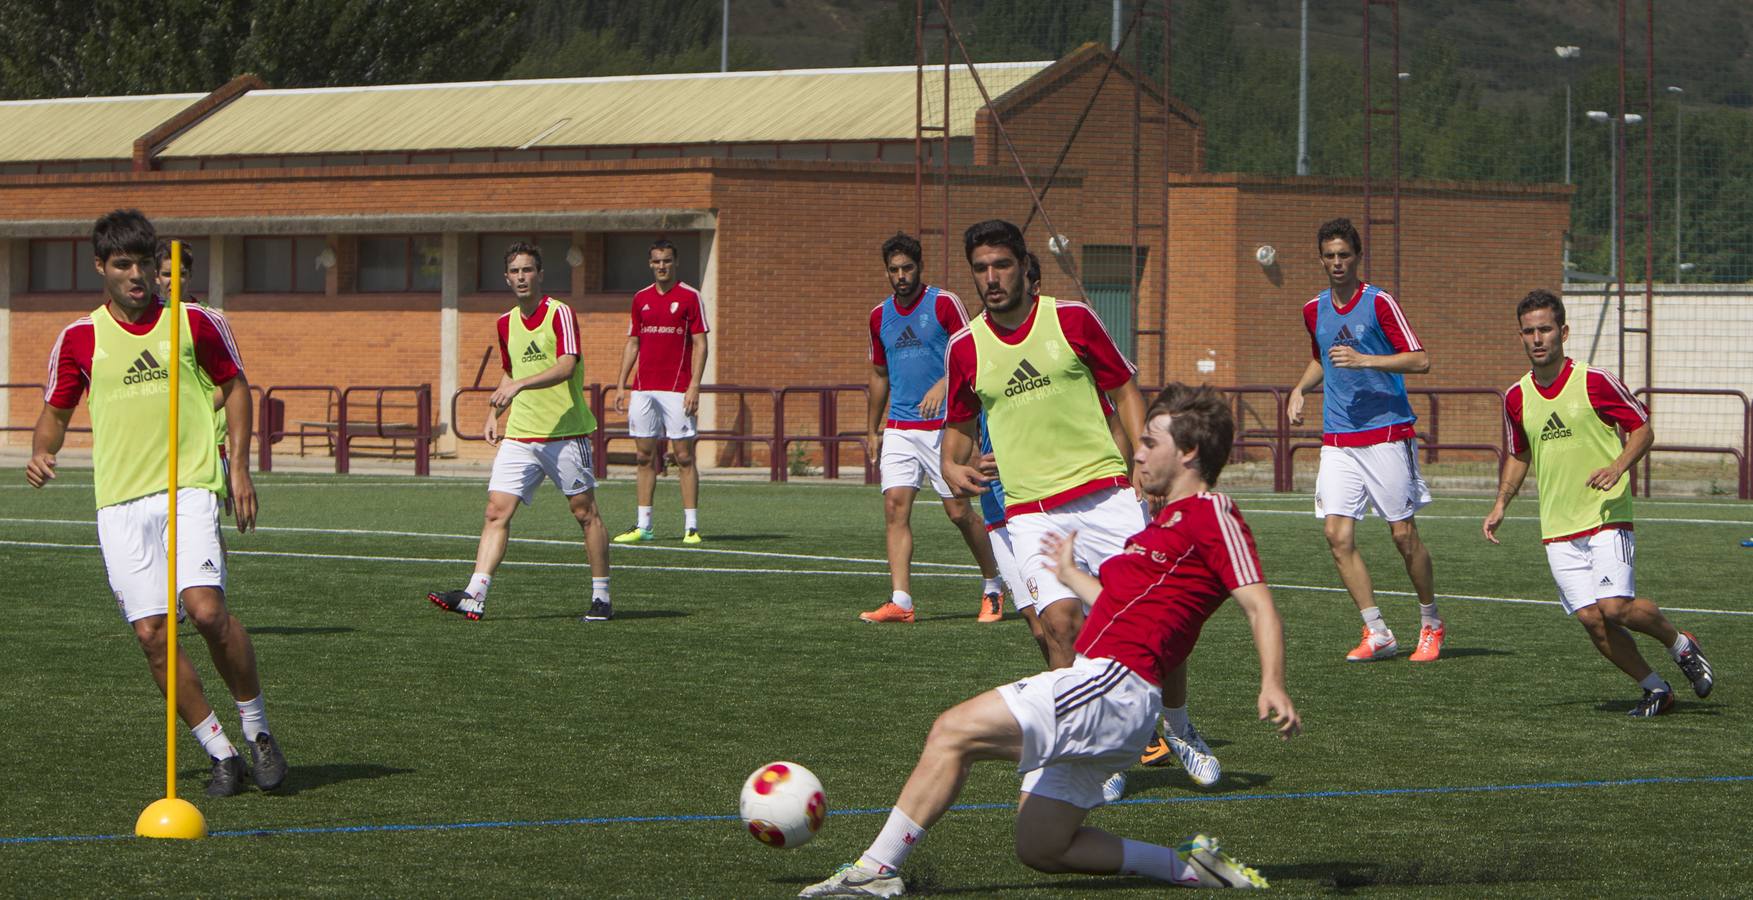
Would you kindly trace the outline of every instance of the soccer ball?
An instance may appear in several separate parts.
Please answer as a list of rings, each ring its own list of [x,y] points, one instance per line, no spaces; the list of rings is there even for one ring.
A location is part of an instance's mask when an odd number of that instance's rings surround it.
[[[743,786],[740,802],[740,814],[750,833],[762,843],[775,848],[794,848],[807,843],[823,826],[828,810],[821,783],[808,769],[794,762],[780,761],[763,765],[750,775]]]

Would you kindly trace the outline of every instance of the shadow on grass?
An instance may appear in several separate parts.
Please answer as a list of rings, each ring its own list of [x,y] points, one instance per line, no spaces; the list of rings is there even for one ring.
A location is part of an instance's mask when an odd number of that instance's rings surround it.
[[[1662,716],[1687,715],[1701,715],[1718,716],[1722,714],[1718,704],[1695,701],[1676,700],[1673,706]],[[1596,711],[1626,714],[1638,704],[1640,700],[1625,699],[1594,703],[1593,707]],[[1582,705],[1590,702],[1586,700],[1554,705]]]
[[[1481,647],[1461,647],[1459,648],[1444,648],[1441,652],[1440,660],[1445,660],[1456,658],[1488,656],[1512,656],[1516,655],[1514,651]]]
[[[1142,793],[1162,789],[1170,791],[1189,792],[1204,795],[1214,795],[1259,789],[1273,781],[1275,776],[1263,773],[1224,771],[1218,782],[1209,786],[1197,786],[1178,765],[1127,770],[1128,784],[1127,797],[1133,797]],[[1217,742],[1211,742],[1214,747],[1218,746]]]
[[[1548,880],[1541,872],[1550,871],[1550,865],[1525,860],[1513,865],[1500,857],[1475,862],[1466,860],[1369,862],[1365,861],[1331,861],[1281,865],[1264,864],[1253,866],[1271,882],[1287,879],[1313,881],[1323,887],[1347,896],[1356,890],[1381,887],[1430,887],[1518,883]]]
[[[319,789],[346,782],[374,779],[411,773],[417,770],[373,763],[331,763],[301,766],[294,764],[289,768],[285,782],[276,790],[272,792],[272,796],[293,796],[307,790]],[[210,769],[202,768],[186,769],[179,773],[181,777],[199,777],[207,775]]]
[[[300,636],[311,635],[324,635],[350,633],[358,630],[352,627],[344,626],[265,626],[245,629],[251,636],[266,635]]]
[[[612,620],[583,623],[598,626],[612,626],[616,622],[624,620],[674,618],[690,617],[693,613],[677,610],[628,609],[616,608]],[[491,620],[504,621],[563,619],[578,620],[583,614],[582,606],[578,612],[538,614],[518,616],[491,616]]]
[[[708,537],[704,537],[704,544],[732,543],[762,541],[795,541],[796,535],[773,533],[714,533]]]
[[[1091,894],[1109,890],[1129,890],[1166,888],[1162,882],[1137,876],[1113,877],[1076,877],[1059,880],[997,884],[987,883],[945,886],[934,867],[929,862],[909,867],[903,878],[908,895],[956,895],[1001,896],[1011,892],[1051,890],[1074,896]],[[791,887],[814,884],[819,878],[796,876],[771,879],[769,883]],[[821,877],[826,878],[832,872],[824,872]],[[1007,845],[1004,850],[1008,854],[1010,849]]]

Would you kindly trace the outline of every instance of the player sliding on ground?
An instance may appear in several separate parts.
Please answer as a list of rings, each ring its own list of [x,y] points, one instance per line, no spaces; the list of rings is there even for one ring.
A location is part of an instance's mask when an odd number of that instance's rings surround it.
[[[1233,860],[1204,834],[1173,847],[1125,839],[1083,824],[1090,809],[1103,804],[1102,785],[1111,774],[1131,764],[1155,728],[1164,674],[1182,667],[1206,620],[1231,595],[1249,620],[1262,669],[1257,714],[1276,723],[1281,738],[1298,734],[1301,722],[1285,690],[1282,624],[1263,576],[1251,533],[1229,497],[1210,492],[1231,452],[1234,425],[1227,403],[1214,389],[1172,384],[1153,402],[1133,459],[1139,484],[1168,500],[1156,517],[1093,577],[1078,568],[1074,534],[1044,540],[1052,573],[1092,606],[1070,665],[990,690],[943,713],[932,727],[919,761],[877,838],[856,862],[800,892],[799,897],[898,896],[906,891],[899,870],[930,828],[955,801],[974,761],[997,759],[1015,761],[1023,778],[1015,828],[1017,856],[1024,864],[1043,872],[1142,875],[1174,885],[1247,888],[1267,886],[1261,875]]]
[[[1079,564],[1092,572],[1123,549],[1126,540],[1149,520],[1128,476],[1127,460],[1143,424],[1143,401],[1134,379],[1135,371],[1089,305],[1036,295],[1027,280],[1029,253],[1020,230],[1013,223],[992,219],[967,228],[963,244],[985,311],[951,340],[948,355],[948,423],[943,444],[943,472],[952,489],[971,495],[986,492],[988,477],[974,466],[980,415],[983,411],[994,458],[1004,481],[1008,536],[1027,598],[1016,599],[1034,607],[1034,624],[1051,668],[1068,667],[1086,608],[1074,592],[1055,577],[1042,544],[1045,537],[1078,534],[1073,546]],[[1163,714],[1176,756],[1197,783],[1210,786],[1221,778],[1220,764],[1187,717],[1186,669],[1179,667],[1165,674]],[[1110,802],[1122,796],[1125,776],[1118,772],[1106,788]],[[1106,394],[1117,424],[1110,422],[1102,394]]]
[[[1645,663],[1627,628],[1660,640],[1702,699],[1713,690],[1713,671],[1693,636],[1675,629],[1652,600],[1635,596],[1633,514],[1628,472],[1649,450],[1655,441],[1646,408],[1609,372],[1573,362],[1563,354],[1568,332],[1562,300],[1546,290],[1533,290],[1517,306],[1519,332],[1533,369],[1505,392],[1505,421],[1513,455],[1505,462],[1496,503],[1482,525],[1485,538],[1496,545],[1496,531],[1530,470],[1536,476],[1542,537],[1563,608],[1583,625],[1598,651],[1643,687],[1643,697],[1628,714],[1644,719],[1667,712],[1674,703],[1672,687]],[[1623,443],[1614,428],[1625,432]]]
[[[37,489],[56,477],[56,458],[81,395],[89,390],[98,537],[110,584],[123,617],[130,624],[161,691],[165,688],[169,433],[166,409],[171,364],[180,365],[178,412],[177,576],[179,616],[192,618],[236,704],[254,765],[248,772],[204,696],[201,680],[187,654],[177,655],[177,712],[213,761],[206,794],[226,797],[243,791],[249,778],[265,791],[282,785],[288,765],[268,725],[253,642],[226,604],[226,559],[219,521],[220,497],[230,496],[237,530],[253,530],[258,503],[248,468],[252,398],[228,324],[219,314],[195,305],[184,306],[186,324],[176,360],[170,359],[170,317],[154,291],[158,239],[153,226],[138,210],[114,211],[98,220],[91,239],[107,302],[63,330],[52,351],[50,378],[26,470],[27,482]],[[227,476],[215,444],[214,390],[223,393],[235,458]]]
[[[1420,603],[1420,635],[1410,661],[1421,662],[1438,660],[1446,632],[1435,603],[1432,559],[1416,528],[1415,513],[1432,499],[1417,467],[1414,416],[1404,384],[1404,374],[1429,372],[1430,360],[1391,294],[1357,279],[1362,241],[1348,218],[1325,222],[1318,231],[1317,246],[1330,286],[1302,307],[1314,357],[1289,396],[1287,411],[1291,424],[1303,422],[1304,393],[1324,383],[1323,436],[1316,490],[1316,509],[1341,579],[1364,621],[1362,641],[1345,656],[1350,663],[1394,658],[1399,648],[1377,605],[1370,574],[1355,543],[1355,527],[1372,506],[1387,523]]]
[[[512,519],[520,503],[529,504],[543,480],[551,480],[567,498],[570,510],[583,530],[592,574],[591,603],[581,622],[608,621],[613,616],[609,587],[609,538],[595,502],[590,435],[598,425],[582,394],[583,377],[576,320],[570,308],[542,292],[542,260],[537,246],[517,241],[505,253],[505,276],[518,304],[498,319],[497,328],[504,373],[492,396],[484,430],[486,441],[498,447],[488,487],[488,499],[474,573],[466,589],[427,594],[431,603],[475,621],[483,617],[491,579],[505,553]],[[502,433],[498,419],[509,407],[510,415]]]
[[[892,294],[872,309],[869,319],[871,373],[869,387],[867,443],[880,465],[886,544],[892,591],[890,599],[876,609],[859,614],[862,621],[911,623],[915,614],[910,582],[913,539],[909,517],[922,480],[928,481],[941,498],[944,511],[959,530],[983,575],[977,622],[988,623],[1002,620],[1002,587],[989,538],[967,499],[955,496],[942,477],[940,466],[946,388],[945,349],[950,337],[967,326],[966,312],[956,294],[922,283],[922,249],[917,239],[899,232],[883,243],[881,252]]]

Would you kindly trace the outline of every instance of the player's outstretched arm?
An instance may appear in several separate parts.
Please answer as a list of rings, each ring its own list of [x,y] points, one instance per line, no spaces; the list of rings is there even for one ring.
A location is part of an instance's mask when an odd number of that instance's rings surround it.
[[[1074,554],[1076,535],[1075,531],[1063,538],[1050,534],[1043,537],[1042,548],[1051,561],[1046,565],[1061,583],[1073,591],[1086,606],[1093,605],[1101,593],[1101,584],[1097,578],[1077,566]]]
[[[881,448],[889,402],[890,385],[887,368],[883,366],[873,366],[868,383],[867,416],[867,435],[868,451],[873,458],[880,460]]]
[[[1249,622],[1261,664],[1261,688],[1258,700],[1258,712],[1261,720],[1273,722],[1280,737],[1287,739],[1301,732],[1300,718],[1289,697],[1284,684],[1284,647],[1282,623],[1268,588],[1262,581],[1238,588],[1231,596],[1242,609]]]
[[[1312,359],[1301,376],[1293,387],[1287,402],[1287,413],[1290,424],[1300,426],[1303,422],[1303,410],[1305,403],[1305,393],[1322,384],[1324,377],[1324,369],[1320,359]]]
[[[1653,426],[1646,422],[1643,426],[1627,434],[1622,452],[1611,465],[1593,472],[1588,480],[1588,484],[1595,489],[1604,491],[1612,489],[1629,470],[1648,453],[1654,442]]]
[[[1363,354],[1346,345],[1335,345],[1329,352],[1329,356],[1334,365],[1341,368],[1368,368],[1398,374],[1424,374],[1430,370],[1429,353],[1423,349],[1384,355]]]
[[[625,386],[638,357],[639,339],[636,335],[630,335],[624,349],[611,405],[618,412],[626,412]],[[704,370],[697,367],[695,371],[697,375]]]
[[[1494,544],[1500,544],[1495,532],[1505,517],[1508,505],[1518,493],[1530,468],[1530,456],[1526,451],[1507,457],[1501,473],[1496,502],[1483,523],[1482,530],[1485,539]]]
[[[945,428],[940,451],[940,462],[942,473],[946,482],[957,496],[968,497],[986,493],[989,489],[986,485],[990,479],[975,466],[978,443],[978,419],[970,419],[965,421],[948,423]]]
[[[241,371],[236,376],[217,388],[223,395],[223,403],[227,418],[227,443],[231,450],[229,471],[230,481],[229,487],[235,524],[240,534],[254,529],[259,503],[250,472],[251,424],[253,420],[253,398],[247,380]]]
[[[32,453],[26,467],[26,480],[32,487],[39,488],[56,477],[56,455],[63,445],[69,422],[73,413],[73,409],[61,409],[45,402],[33,432]]]

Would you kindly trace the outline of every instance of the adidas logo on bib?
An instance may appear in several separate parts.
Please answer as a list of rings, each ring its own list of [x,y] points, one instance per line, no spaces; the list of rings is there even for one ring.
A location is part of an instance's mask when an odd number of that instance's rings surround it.
[[[129,368],[123,378],[123,384],[128,385],[134,385],[155,380],[168,379],[169,375],[168,369],[160,364],[148,350],[143,350],[139,356]]]
[[[919,348],[924,345],[917,336],[910,325],[904,327],[903,331],[895,341],[895,349],[898,350]]]
[[[528,363],[535,362],[545,359],[547,354],[532,340],[528,345],[522,356],[522,362]]]
[[[1572,431],[1565,425],[1556,412],[1553,412],[1542,427],[1540,438],[1542,442],[1554,439],[1568,438],[1572,436]]]
[[[1018,396],[1027,392],[1051,385],[1051,378],[1040,373],[1028,360],[1024,359],[1007,382],[1007,386],[1004,394],[1008,397]]]

